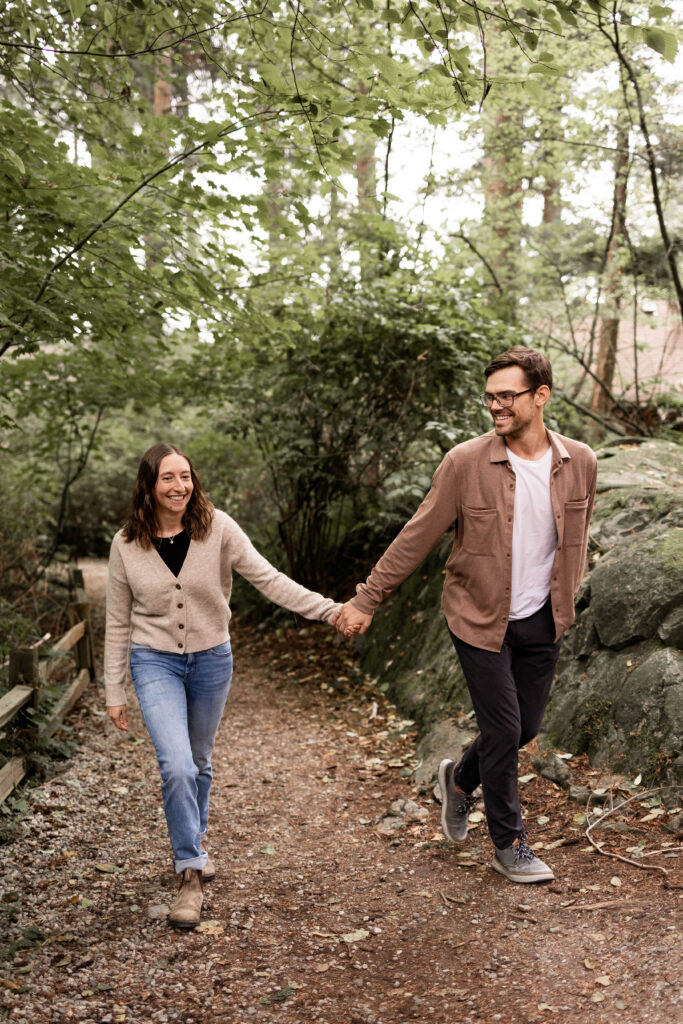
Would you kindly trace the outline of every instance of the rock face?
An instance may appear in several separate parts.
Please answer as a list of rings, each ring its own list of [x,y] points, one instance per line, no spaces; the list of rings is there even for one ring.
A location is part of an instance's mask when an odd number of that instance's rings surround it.
[[[565,636],[558,671],[544,725],[551,742],[573,753],[587,752],[593,762],[621,772],[642,773],[645,779],[683,777],[683,447],[672,442],[653,440],[644,442],[619,442],[599,448],[598,490],[591,530],[591,568],[577,596],[577,621]],[[441,756],[459,756],[464,736],[473,722],[462,723],[462,710],[470,707],[466,687],[439,606],[448,543],[427,559],[379,614],[362,647],[363,668],[377,677],[404,713],[415,720],[423,736],[423,775],[428,775]]]
[[[650,441],[636,445],[619,445],[601,448],[599,454],[599,481],[592,530],[594,567],[583,583],[577,599],[577,621],[565,638],[556,679],[544,726],[553,740],[578,753],[586,751],[594,763],[629,771],[641,771],[646,778],[683,777],[683,519],[683,448],[665,441]]]

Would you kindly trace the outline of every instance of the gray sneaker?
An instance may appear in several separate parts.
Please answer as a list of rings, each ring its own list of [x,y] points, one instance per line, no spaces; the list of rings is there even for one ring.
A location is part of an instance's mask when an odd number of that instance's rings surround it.
[[[469,795],[459,792],[453,780],[453,770],[455,766],[455,762],[446,759],[441,761],[438,771],[438,781],[441,793],[442,803],[441,817],[442,829],[446,837],[453,842],[463,842],[467,837],[467,829],[468,813],[475,802]]]
[[[536,856],[526,842],[524,837],[520,836],[513,845],[505,849],[496,848],[492,867],[511,881],[518,883],[533,883],[543,881],[550,881],[555,878],[551,868]]]

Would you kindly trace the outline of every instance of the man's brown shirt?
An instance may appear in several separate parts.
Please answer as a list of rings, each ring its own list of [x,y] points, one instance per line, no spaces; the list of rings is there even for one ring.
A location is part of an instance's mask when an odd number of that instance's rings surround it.
[[[516,480],[503,438],[493,431],[461,444],[449,451],[434,474],[430,491],[418,509],[374,567],[366,582],[358,585],[353,604],[364,613],[371,613],[412,573],[446,530],[455,525],[454,543],[446,565],[442,607],[450,630],[465,642],[492,652],[501,650],[507,626],[510,603],[514,498]],[[550,491],[558,538],[551,576],[551,597],[557,640],[574,620],[574,599],[584,572],[590,520],[597,480],[597,459],[589,446],[546,430],[553,452]]]

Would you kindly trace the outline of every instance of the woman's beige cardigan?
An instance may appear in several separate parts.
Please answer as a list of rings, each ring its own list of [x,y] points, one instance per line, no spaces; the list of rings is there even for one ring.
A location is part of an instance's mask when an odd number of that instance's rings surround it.
[[[181,654],[193,653],[214,647],[229,639],[230,599],[233,569],[238,572],[273,602],[307,618],[329,622],[341,605],[296,583],[275,568],[256,550],[243,530],[224,512],[216,510],[210,535],[204,541],[192,540],[180,573],[175,577],[154,547],[146,551],[136,542],[126,543],[120,531],[114,537],[111,548],[106,606],[105,675],[106,705],[111,706],[126,704],[125,683],[131,641],[159,650]]]

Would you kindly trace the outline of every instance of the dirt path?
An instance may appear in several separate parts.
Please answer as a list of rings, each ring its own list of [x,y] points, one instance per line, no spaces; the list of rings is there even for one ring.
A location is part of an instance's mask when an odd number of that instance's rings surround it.
[[[411,727],[380,699],[362,683],[348,650],[321,626],[259,630],[237,625],[232,634],[237,672],[217,745],[210,839],[219,874],[207,891],[203,926],[192,934],[171,931],[162,916],[175,890],[152,747],[134,708],[130,738],[112,732],[94,691],[70,719],[81,749],[63,773],[28,791],[22,838],[4,849],[3,911],[8,937],[0,972],[5,1018],[17,1024],[52,1022],[225,1022],[276,1021],[284,1024],[389,1024],[564,1021],[600,1024],[683,1021],[679,939],[681,891],[662,888],[661,878],[587,851],[582,829],[572,823],[578,808],[550,783],[537,778],[524,790],[530,817],[549,819],[538,831],[549,845],[564,837],[575,841],[548,854],[558,880],[549,886],[513,886],[490,869],[490,841],[476,822],[463,852],[440,841],[438,806],[426,796],[417,797],[428,816],[383,838],[376,825],[394,800],[417,798],[411,780],[399,774],[413,754]],[[90,595],[101,593],[101,571],[87,566]]]

